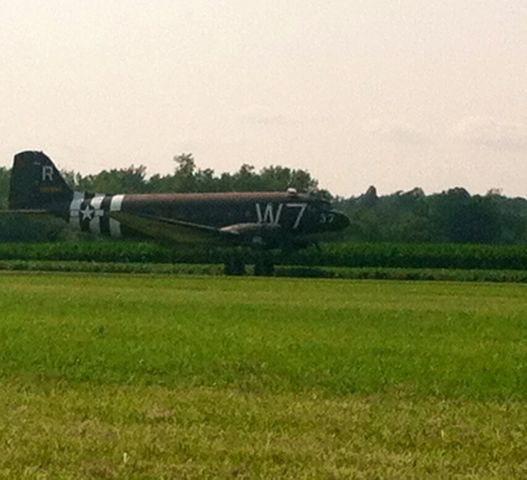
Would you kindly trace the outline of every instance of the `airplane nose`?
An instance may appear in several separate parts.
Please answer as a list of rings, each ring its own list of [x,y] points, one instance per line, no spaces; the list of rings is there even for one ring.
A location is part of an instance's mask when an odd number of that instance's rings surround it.
[[[334,230],[342,230],[346,228],[350,225],[350,221],[348,217],[344,214],[341,212],[335,210],[331,210],[334,215],[334,220],[333,224]]]

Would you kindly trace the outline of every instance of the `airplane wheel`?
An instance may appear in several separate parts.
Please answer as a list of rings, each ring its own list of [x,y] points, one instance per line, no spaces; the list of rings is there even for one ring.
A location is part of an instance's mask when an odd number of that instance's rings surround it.
[[[261,258],[256,261],[254,269],[254,274],[257,276],[274,276],[274,265],[270,259]]]
[[[227,260],[224,265],[224,275],[235,275],[240,276],[245,274],[245,263],[243,259],[239,257],[232,257]]]

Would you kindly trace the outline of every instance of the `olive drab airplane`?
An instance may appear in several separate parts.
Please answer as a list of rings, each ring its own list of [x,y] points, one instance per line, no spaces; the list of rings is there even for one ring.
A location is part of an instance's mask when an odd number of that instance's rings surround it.
[[[341,230],[348,226],[349,220],[345,215],[332,209],[328,202],[312,194],[299,193],[293,189],[281,192],[139,194],[119,194],[115,195],[72,191],[49,157],[42,152],[25,151],[15,155],[11,178],[9,198],[9,210],[13,213],[36,214],[47,214],[62,218],[72,227],[79,230],[112,238],[147,237],[166,244],[196,243],[201,242],[207,245],[222,244],[249,246],[261,251],[277,248],[299,248],[321,239],[324,234]]]

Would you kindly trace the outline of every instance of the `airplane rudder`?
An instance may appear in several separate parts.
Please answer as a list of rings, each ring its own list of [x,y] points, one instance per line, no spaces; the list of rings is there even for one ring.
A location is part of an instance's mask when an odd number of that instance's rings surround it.
[[[15,155],[11,176],[9,202],[9,208],[14,209],[25,209],[42,208],[43,205],[68,198],[72,193],[61,174],[49,157],[42,152],[34,151],[24,151]]]

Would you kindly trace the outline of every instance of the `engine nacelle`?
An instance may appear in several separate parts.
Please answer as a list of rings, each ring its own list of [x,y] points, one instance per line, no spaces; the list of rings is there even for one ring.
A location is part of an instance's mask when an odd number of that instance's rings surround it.
[[[283,240],[283,236],[282,227],[279,225],[262,223],[240,223],[221,228],[220,231],[225,233],[238,235],[244,244],[255,247],[266,248],[276,248],[280,246]]]

